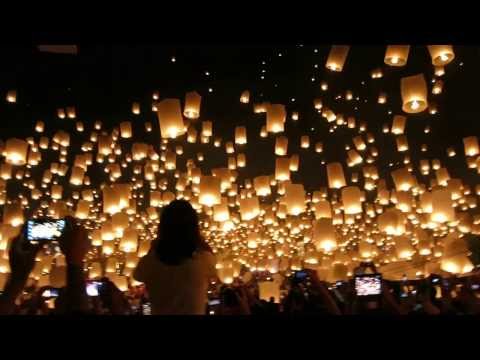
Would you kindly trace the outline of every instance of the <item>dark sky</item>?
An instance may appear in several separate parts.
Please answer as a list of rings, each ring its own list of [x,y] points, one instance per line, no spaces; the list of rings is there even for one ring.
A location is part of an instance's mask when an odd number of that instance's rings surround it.
[[[152,90],[158,90],[161,97],[177,97],[183,101],[186,91],[197,90],[202,96],[201,120],[213,120],[214,135],[232,141],[235,125],[248,125],[247,168],[240,175],[248,177],[274,173],[273,148],[275,138],[259,139],[260,126],[265,125],[265,114],[253,115],[251,105],[246,106],[239,104],[239,94],[249,88],[254,102],[267,101],[286,104],[288,112],[299,111],[301,118],[298,122],[287,121],[286,129],[289,140],[289,153],[301,154],[300,171],[292,177],[294,181],[303,182],[309,191],[326,185],[325,168],[320,161],[344,161],[346,154],[344,147],[356,133],[344,127],[331,134],[326,121],[313,110],[313,99],[319,95],[334,110],[367,122],[369,130],[375,135],[380,153],[380,164],[403,160],[403,155],[397,153],[393,136],[381,134],[382,123],[390,123],[394,114],[400,113],[400,77],[423,72],[429,81],[434,74],[430,56],[425,46],[412,46],[407,66],[399,69],[383,66],[385,45],[352,46],[342,73],[330,73],[324,66],[330,45],[292,44],[232,45],[92,44],[79,44],[79,55],[57,55],[41,53],[31,46],[7,47],[1,59],[0,84],[2,95],[14,87],[18,92],[17,104],[0,103],[2,138],[31,135],[35,120],[45,120],[48,134],[59,128],[74,129],[74,121],[56,119],[56,108],[72,105],[77,107],[77,119],[83,121],[88,135],[95,120],[103,121],[107,130],[125,120],[131,120],[136,126],[134,133],[153,144],[158,144],[159,136],[156,116],[150,109]],[[435,97],[440,113],[433,116],[426,112],[409,117],[407,128],[412,160],[420,158],[445,158],[452,175],[478,182],[478,177],[465,169],[462,140],[463,136],[480,134],[477,88],[480,84],[480,47],[455,46],[456,59],[446,69],[444,93]],[[227,163],[224,147],[212,150],[211,145],[185,145],[186,158],[198,151],[204,151],[210,166],[223,166]],[[333,96],[345,93],[348,88],[361,97],[360,102],[337,102]],[[307,151],[299,148],[299,137],[305,134],[310,135],[312,147]],[[375,80],[370,78],[370,71],[377,67],[384,68],[384,78]],[[459,157],[446,159],[445,147],[455,144]],[[143,113],[137,117],[130,112],[132,101],[140,101]],[[385,91],[389,96],[387,105],[377,105],[376,100],[380,91]],[[154,123],[154,132],[145,136],[142,126],[146,120]],[[324,154],[316,154],[313,149],[314,141],[324,141]],[[426,142],[430,148],[429,153],[419,154],[419,146]],[[329,82],[329,92],[322,92],[319,85],[321,80]],[[433,129],[427,136],[422,130],[428,124]],[[260,79],[262,69],[266,70],[264,80]],[[177,62],[170,62],[173,55]]]

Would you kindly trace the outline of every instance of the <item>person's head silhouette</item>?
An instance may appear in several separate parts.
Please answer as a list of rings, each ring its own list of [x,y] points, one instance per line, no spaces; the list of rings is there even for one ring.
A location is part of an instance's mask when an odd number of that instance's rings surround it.
[[[189,202],[182,200],[175,200],[163,209],[158,230],[158,241],[155,248],[156,254],[159,260],[169,265],[178,265],[186,259],[191,258],[193,254],[199,247],[201,243],[201,237],[198,220],[198,215]]]

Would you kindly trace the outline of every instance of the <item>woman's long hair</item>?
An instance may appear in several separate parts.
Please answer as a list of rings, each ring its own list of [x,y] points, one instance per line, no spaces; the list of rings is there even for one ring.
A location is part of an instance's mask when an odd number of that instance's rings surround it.
[[[186,259],[191,258],[194,252],[201,247],[202,240],[199,227],[198,215],[189,202],[182,200],[175,200],[163,209],[158,230],[158,241],[155,249],[157,258],[162,262],[169,265],[177,265],[181,263]]]

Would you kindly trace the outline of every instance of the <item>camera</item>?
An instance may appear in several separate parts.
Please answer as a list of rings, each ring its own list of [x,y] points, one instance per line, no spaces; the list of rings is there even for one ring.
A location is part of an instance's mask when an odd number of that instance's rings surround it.
[[[65,219],[56,220],[50,219],[31,219],[27,221],[26,232],[26,237],[29,242],[34,243],[47,242],[51,241],[56,240],[61,236],[65,228],[66,224]]]
[[[94,297],[99,296],[100,290],[103,285],[104,284],[100,281],[91,281],[86,283],[86,291],[88,296],[90,296]]]
[[[356,295],[360,297],[366,297],[370,296],[372,297],[379,296],[382,291],[382,278],[381,274],[365,274],[361,275],[356,275],[354,280]]]

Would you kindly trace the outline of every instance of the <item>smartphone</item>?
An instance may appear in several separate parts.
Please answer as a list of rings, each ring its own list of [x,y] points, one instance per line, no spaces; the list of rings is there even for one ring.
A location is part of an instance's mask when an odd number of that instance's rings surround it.
[[[294,275],[294,278],[297,280],[302,280],[306,278],[308,276],[307,272],[303,271],[296,271]]]
[[[91,281],[86,283],[86,291],[88,296],[90,296],[94,297],[99,296],[99,294],[100,290],[103,285],[104,284],[100,281]]]
[[[151,304],[149,303],[145,303],[143,304],[142,305],[142,314],[145,315],[151,315]]]
[[[480,285],[478,284],[472,284],[471,287],[472,290],[476,290],[480,289]]]
[[[220,299],[213,299],[209,301],[208,304],[209,306],[213,306],[220,305]]]
[[[41,296],[45,298],[49,298],[58,297],[59,293],[58,289],[50,288],[52,289],[48,289],[44,290]]]
[[[381,294],[382,290],[382,278],[381,274],[366,274],[362,275],[355,275],[355,287],[356,295],[360,297],[367,296],[377,296]]]
[[[27,231],[26,237],[29,242],[33,243],[46,242],[58,239],[62,234],[65,228],[66,223],[64,219],[57,220],[49,219],[31,219],[27,221],[26,233]]]

